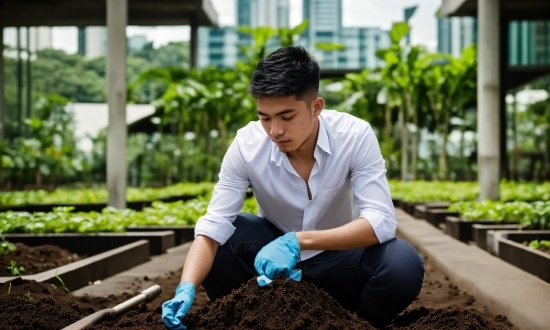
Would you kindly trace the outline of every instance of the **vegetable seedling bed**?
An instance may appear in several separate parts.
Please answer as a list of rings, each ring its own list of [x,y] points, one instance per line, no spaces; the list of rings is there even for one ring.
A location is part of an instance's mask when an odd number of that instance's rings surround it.
[[[159,255],[166,252],[166,250],[174,246],[174,232],[167,230],[155,232],[137,232],[115,233],[55,233],[33,234],[3,234],[6,240],[14,242],[20,242],[30,246],[35,246],[47,244],[53,244],[75,253],[86,255],[92,255],[127,244],[141,240],[145,240],[149,241],[150,255]]]
[[[498,241],[498,256],[502,259],[517,267],[534,275],[545,281],[550,283],[550,254],[545,252],[530,248],[522,243],[537,240],[550,240],[550,230],[533,230],[531,231],[502,231],[496,233]]]
[[[494,220],[489,219],[479,220],[473,220],[461,219],[457,217],[453,216],[447,216],[445,223],[445,233],[450,236],[456,239],[466,243],[473,240],[473,228],[472,226],[476,224],[481,225],[494,225],[499,224]],[[504,224],[501,221],[500,224]]]
[[[82,254],[90,255],[88,257],[32,275],[22,276],[25,279],[48,283],[61,287],[64,286],[70,291],[75,290],[87,285],[91,282],[104,279],[120,272],[124,271],[149,260],[149,242],[146,240],[141,240],[128,244],[121,245],[115,248],[111,248],[98,247],[104,251],[97,253],[91,253],[91,251],[101,251],[96,247]],[[54,264],[62,263],[67,257],[59,253],[58,256],[61,260],[56,261],[54,257],[49,259]],[[13,276],[0,277],[0,283],[4,283],[13,280]],[[35,254],[30,257],[37,258],[39,263],[41,256]],[[51,247],[44,250],[50,252]],[[33,263],[32,259],[27,262]],[[22,257],[28,259],[27,255]],[[79,251],[86,251],[84,248]],[[15,256],[13,260],[18,260]]]
[[[57,203],[55,204],[38,204],[16,205],[0,205],[0,212],[4,212],[10,210],[16,212],[51,212],[56,207],[74,207],[74,212],[89,212],[93,211],[100,212],[108,205],[105,203],[75,203],[69,204]],[[128,201],[126,207],[126,208],[139,211],[146,207],[150,207],[154,201],[171,202],[180,201],[187,201],[199,197],[195,195],[179,195],[152,200],[136,201]]]

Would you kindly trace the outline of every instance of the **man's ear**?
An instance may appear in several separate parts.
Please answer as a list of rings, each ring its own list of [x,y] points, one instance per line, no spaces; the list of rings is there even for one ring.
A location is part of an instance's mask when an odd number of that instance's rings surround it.
[[[311,106],[314,117],[319,116],[324,106],[324,99],[321,97],[316,97],[312,102]]]

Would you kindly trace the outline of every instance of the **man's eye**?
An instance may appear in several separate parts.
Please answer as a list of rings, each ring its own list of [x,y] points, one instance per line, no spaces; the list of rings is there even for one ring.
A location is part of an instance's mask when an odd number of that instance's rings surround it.
[[[260,118],[261,121],[269,121],[269,118]]]
[[[294,116],[290,116],[292,117],[286,117],[288,118],[283,117],[281,118],[285,121],[288,121],[292,119]]]

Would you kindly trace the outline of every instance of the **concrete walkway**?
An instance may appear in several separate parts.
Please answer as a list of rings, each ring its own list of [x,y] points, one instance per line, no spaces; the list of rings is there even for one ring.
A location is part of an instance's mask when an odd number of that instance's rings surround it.
[[[146,276],[152,279],[165,276],[171,272],[177,274],[181,273],[181,271],[185,257],[190,247],[191,243],[186,243],[167,250],[165,254],[151,257],[151,260],[121,273],[117,274],[102,281],[97,285],[90,285],[74,291],[71,293],[78,297],[86,295],[97,297],[105,297],[111,294],[118,295],[128,291],[128,289],[132,289],[136,294],[151,286],[151,282],[141,280]]]
[[[397,235],[408,241],[423,255],[427,256],[432,264],[462,290],[466,291],[495,313],[506,316],[510,322],[523,330],[550,330],[550,284],[474,246],[467,245],[443,233],[424,220],[415,219],[400,209],[396,209],[396,216],[398,223]]]

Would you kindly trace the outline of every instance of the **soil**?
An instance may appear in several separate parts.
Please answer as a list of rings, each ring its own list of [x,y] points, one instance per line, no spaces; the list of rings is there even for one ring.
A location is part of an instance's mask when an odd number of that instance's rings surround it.
[[[296,282],[277,278],[269,287],[261,288],[252,280],[228,296],[210,303],[203,289],[199,287],[191,310],[184,320],[184,324],[191,329],[374,329],[365,322],[359,320],[344,310],[324,292],[308,282]],[[16,279],[9,283],[0,284],[0,329],[60,329],[97,310],[110,307],[128,299],[139,292],[137,283],[149,282],[160,285],[164,290],[160,297],[131,311],[116,320],[104,320],[101,324],[87,328],[96,330],[119,329],[137,330],[146,329],[157,330],[166,329],[161,320],[161,303],[172,298],[181,274],[171,272],[160,278],[151,280],[147,277],[137,278],[126,288],[127,292],[123,295],[100,298],[85,297],[77,299],[63,291],[48,284]],[[424,285],[419,297],[385,329],[389,330],[400,329],[469,329],[517,329],[502,316],[493,314],[470,295],[461,291],[426,261],[426,271]]]
[[[4,250],[4,253],[0,257],[0,276],[12,276],[10,270],[5,267],[10,265],[12,260],[16,261],[16,267],[24,267],[25,271],[20,274],[23,275],[32,275],[59,267],[85,258],[85,256],[80,256],[54,245],[43,245],[34,247],[30,247],[21,243],[15,243],[16,248],[14,251]]]

